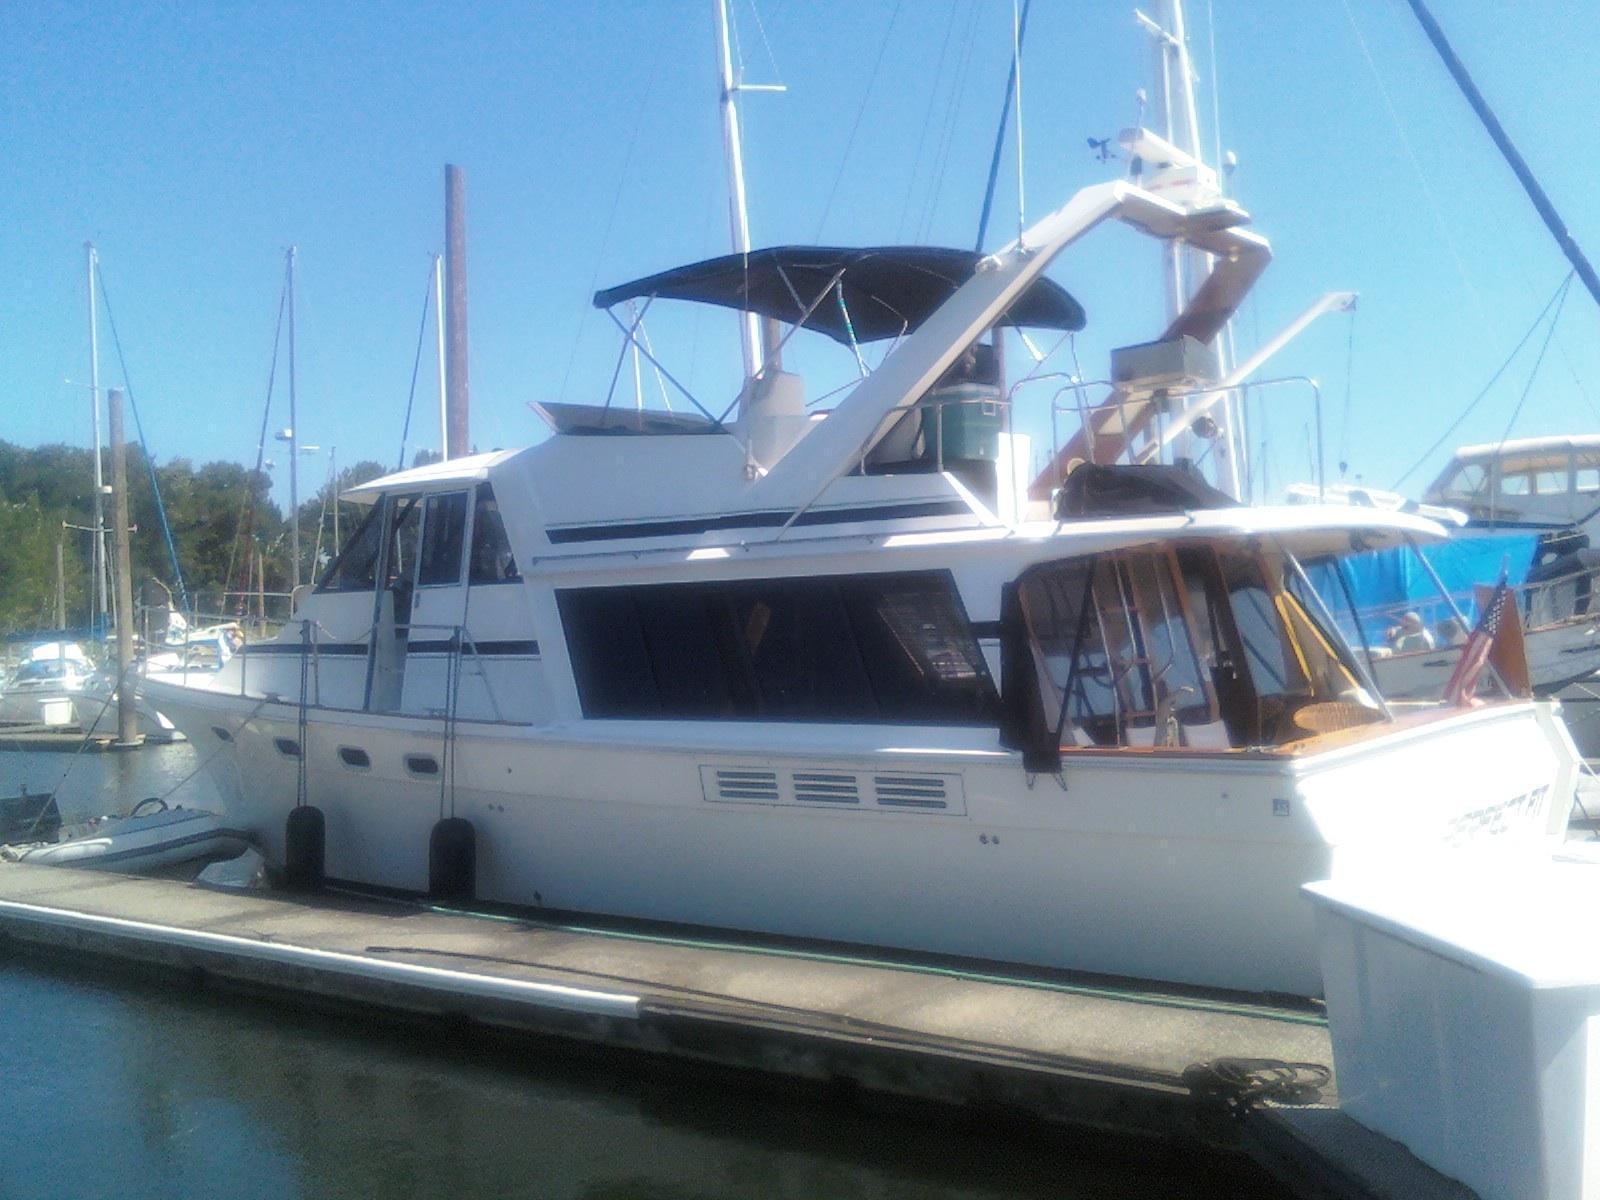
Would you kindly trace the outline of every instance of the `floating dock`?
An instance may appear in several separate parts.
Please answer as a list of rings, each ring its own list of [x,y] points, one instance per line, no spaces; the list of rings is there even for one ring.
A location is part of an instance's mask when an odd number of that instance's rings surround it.
[[[0,749],[19,751],[66,751],[75,752],[81,749],[98,752],[114,749],[131,749],[145,741],[141,735],[134,744],[120,744],[112,734],[87,734],[78,726],[65,726],[36,723],[0,723]]]
[[[294,1003],[352,1007],[408,1020],[439,1020],[546,1041],[553,1039],[980,1110],[996,1120],[1048,1122],[1248,1156],[1300,1196],[1346,1200],[1470,1198],[1473,1194],[1339,1112],[1333,1082],[1294,1103],[1245,1098],[1204,1064],[1243,1059],[1332,1066],[1329,1032],[1316,1009],[1253,1004],[1231,997],[1053,977],[1010,977],[949,964],[877,961],[827,949],[685,937],[653,930],[486,915],[335,893],[310,896],[208,890],[184,882],[21,864],[0,864],[0,944],[9,950],[135,965],[196,986],[236,987]]]

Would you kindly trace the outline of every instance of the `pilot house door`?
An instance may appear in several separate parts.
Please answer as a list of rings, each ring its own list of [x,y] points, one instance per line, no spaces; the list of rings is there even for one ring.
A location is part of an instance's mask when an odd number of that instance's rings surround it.
[[[420,535],[410,600],[410,625],[401,695],[401,711],[416,713],[445,713],[449,707],[449,693],[467,653],[461,648],[467,609],[467,585],[464,567],[469,497],[468,491],[430,494],[422,498]]]

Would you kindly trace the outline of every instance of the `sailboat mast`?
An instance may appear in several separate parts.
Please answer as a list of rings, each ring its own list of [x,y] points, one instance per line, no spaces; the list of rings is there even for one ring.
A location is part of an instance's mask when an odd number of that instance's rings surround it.
[[[742,152],[742,139],[736,95],[741,91],[784,91],[781,85],[747,85],[734,79],[728,0],[714,0],[720,82],[720,103],[725,156],[728,176],[730,229],[734,254],[748,255],[751,249]],[[781,335],[775,320],[746,311],[741,314],[741,344],[746,380],[753,379],[766,368],[779,369],[781,365],[778,358]]]
[[[445,310],[443,270],[443,255],[435,255],[433,260],[435,320],[436,326],[436,356],[441,457],[446,460],[450,457],[445,328]]]
[[[736,83],[733,71],[728,0],[714,0],[720,81],[720,106],[724,149],[728,178],[728,195],[730,226],[734,254],[748,254],[751,248],[743,166],[739,114],[735,96]],[[759,319],[757,315],[748,311],[741,314],[741,344],[746,379],[754,378],[760,371],[762,364]]]
[[[289,410],[288,440],[290,461],[291,551],[292,558],[291,591],[300,585],[301,576],[298,482],[298,447],[296,376],[295,298],[294,277],[296,247],[290,246],[287,252],[287,287]]]
[[[1195,87],[1196,76],[1191,59],[1183,0],[1158,0],[1158,21],[1146,23],[1153,40],[1156,90],[1163,137],[1199,164],[1205,164]],[[1193,247],[1170,241],[1164,251],[1165,295],[1168,324],[1175,320],[1204,283],[1212,270],[1211,256]],[[1241,493],[1235,437],[1237,405],[1232,395],[1212,410],[1216,427],[1215,473],[1219,488],[1238,499]],[[1230,374],[1229,333],[1222,331],[1215,340],[1219,378]],[[1197,451],[1195,436],[1186,430],[1175,442],[1179,455],[1193,459]],[[1204,402],[1205,396],[1184,398],[1177,418],[1188,424],[1188,410]]]
[[[93,502],[92,569],[94,578],[90,625],[92,631],[96,625],[96,615],[104,616],[109,611],[104,511],[104,487],[100,414],[100,392],[98,358],[96,275],[98,261],[97,250],[92,242],[85,242],[90,350],[90,382],[93,450]]]

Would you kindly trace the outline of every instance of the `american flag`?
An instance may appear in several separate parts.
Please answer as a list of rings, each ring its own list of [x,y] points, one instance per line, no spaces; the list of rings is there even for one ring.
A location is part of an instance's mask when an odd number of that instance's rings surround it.
[[[1471,704],[1474,692],[1486,665],[1497,634],[1500,628],[1511,593],[1507,580],[1507,572],[1503,569],[1499,580],[1479,620],[1462,649],[1461,656],[1444,690],[1443,697],[1446,703],[1465,706]]]

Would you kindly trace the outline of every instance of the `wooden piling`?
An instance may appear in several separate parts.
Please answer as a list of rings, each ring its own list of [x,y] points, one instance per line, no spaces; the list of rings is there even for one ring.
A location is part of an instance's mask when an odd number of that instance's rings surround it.
[[[115,574],[117,653],[116,691],[118,706],[118,746],[126,747],[138,745],[134,691],[132,683],[133,647],[133,609],[128,489],[122,391],[112,388],[108,394],[109,419],[112,456],[113,523]]]

